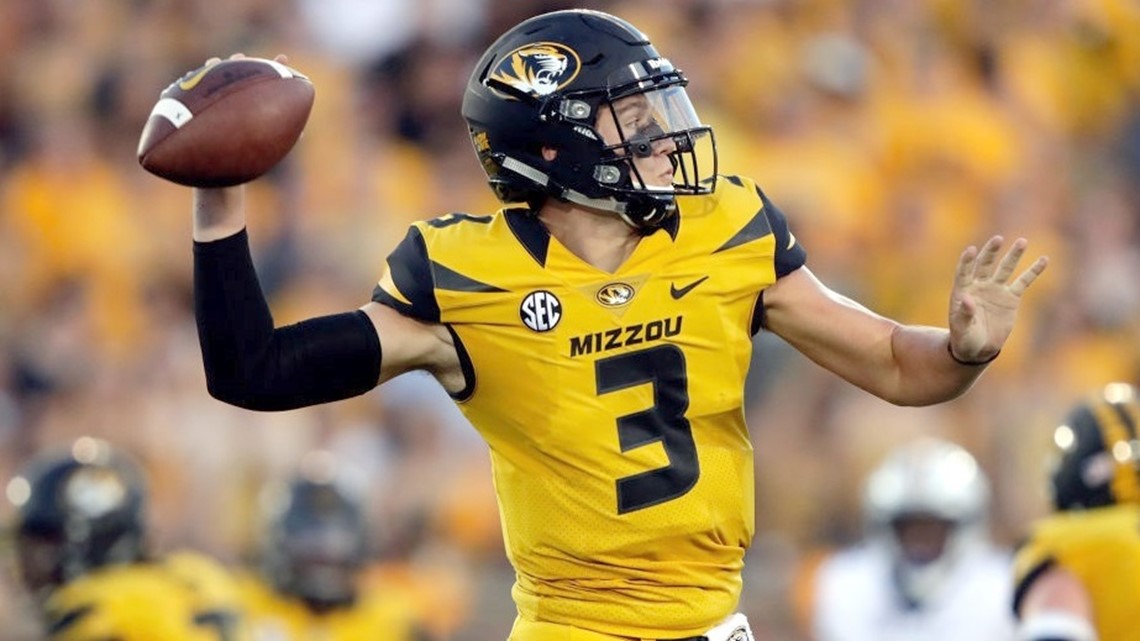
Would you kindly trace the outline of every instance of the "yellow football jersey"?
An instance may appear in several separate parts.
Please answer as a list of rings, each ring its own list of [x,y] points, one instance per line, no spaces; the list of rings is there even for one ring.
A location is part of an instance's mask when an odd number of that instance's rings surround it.
[[[1023,596],[1040,573],[1056,564],[1075,574],[1087,589],[1093,602],[1095,625],[1100,639],[1118,641],[1140,640],[1140,628],[1136,625],[1135,614],[1140,604],[1140,507],[1131,503],[1082,511],[1057,513],[1035,524],[1027,541],[1018,551],[1015,561],[1016,584],[1014,610],[1019,611]]]
[[[242,624],[236,589],[226,571],[210,559],[184,551],[164,561],[105,566],[84,575],[56,589],[46,601],[44,611],[48,637],[54,641],[219,641],[246,641],[246,631]]]
[[[513,594],[521,616],[624,636],[661,638],[700,633],[728,616],[738,604],[743,556],[754,532],[753,454],[743,414],[743,385],[750,361],[751,338],[761,325],[760,293],[781,276],[802,266],[805,256],[782,215],[750,180],[722,176],[713,195],[678,198],[680,215],[645,238],[614,274],[599,270],[568,251],[526,210],[507,209],[490,216],[451,215],[415,224],[392,254],[373,299],[414,318],[446,324],[455,336],[468,384],[456,400],[490,446],[494,480],[508,553],[518,575]]]
[[[239,579],[243,601],[252,634],[252,641],[373,641],[379,639],[387,641],[417,641],[417,628],[411,603],[400,594],[379,589],[365,590],[354,604],[320,613],[312,611],[301,601],[278,593],[257,576],[248,573]]]

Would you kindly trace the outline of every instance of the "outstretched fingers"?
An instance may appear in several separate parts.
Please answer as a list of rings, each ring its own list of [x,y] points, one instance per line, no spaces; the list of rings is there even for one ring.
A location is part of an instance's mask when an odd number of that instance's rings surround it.
[[[1017,296],[1021,296],[1028,288],[1045,270],[1048,264],[1048,257],[1042,256],[1037,259],[1033,264],[1014,281],[1009,286],[1010,291]]]
[[[1010,250],[1001,260],[993,277],[996,282],[1005,283],[1011,278],[1028,245],[1028,241],[1023,238],[1018,238],[1013,244]]]
[[[980,280],[988,279],[993,276],[997,262],[997,258],[1004,241],[1003,237],[999,235],[995,235],[986,242],[979,251],[978,256],[974,267],[973,280]]]
[[[970,245],[960,255],[955,275],[955,289],[962,289],[968,286],[971,282],[974,271],[974,266],[978,252],[976,246]]]
[[[993,275],[998,253],[1004,241],[1000,235],[994,235],[979,249],[972,245],[966,248],[960,256],[955,279],[955,287],[960,288],[968,286],[974,281],[987,279]]]

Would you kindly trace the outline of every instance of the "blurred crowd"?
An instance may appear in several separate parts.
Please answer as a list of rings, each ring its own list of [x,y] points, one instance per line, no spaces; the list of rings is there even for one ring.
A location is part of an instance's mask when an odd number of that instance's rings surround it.
[[[1011,545],[1046,507],[1044,460],[1055,420],[1075,398],[1110,381],[1140,381],[1140,84],[1140,2],[1125,0],[628,0],[568,2],[493,0],[136,0],[98,4],[60,0],[7,0],[0,4],[0,478],[9,478],[33,453],[87,434],[112,442],[141,460],[151,481],[150,526],[160,548],[194,547],[228,564],[246,563],[256,546],[258,489],[290,472],[307,452],[320,448],[350,461],[366,476],[374,581],[403,586],[431,612],[434,631],[452,640],[506,638],[513,614],[485,446],[429,375],[407,374],[356,400],[287,413],[258,414],[227,406],[207,396],[191,307],[190,194],[139,169],[134,145],[157,95],[170,81],[212,56],[283,54],[317,86],[316,104],[305,134],[286,162],[248,188],[255,259],[278,324],[362,305],[409,222],[457,211],[483,214],[496,208],[458,112],[464,86],[474,60],[496,35],[528,15],[571,6],[603,9],[634,22],[689,76],[692,101],[716,133],[722,172],[752,176],[787,215],[815,273],[837,290],[888,316],[943,326],[955,263],[962,249],[995,233],[1030,238],[1030,255],[1048,254],[1053,265],[1025,301],[1019,326],[1001,357],[968,395],[952,403],[922,410],[892,407],[827,374],[769,335],[758,336],[748,398],[757,469],[757,539],[749,558],[743,604],[760,639],[802,639],[787,605],[804,560],[861,535],[860,483],[888,449],[920,435],[938,436],[968,448],[991,479],[994,537]],[[0,585],[0,620],[17,619],[25,609],[7,557]],[[0,624],[0,640],[16,629]]]

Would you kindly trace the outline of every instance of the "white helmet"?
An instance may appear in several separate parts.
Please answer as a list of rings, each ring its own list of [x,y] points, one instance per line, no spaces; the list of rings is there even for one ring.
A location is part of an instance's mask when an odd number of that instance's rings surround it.
[[[864,493],[864,514],[870,539],[887,546],[893,562],[893,577],[902,597],[912,606],[919,607],[936,592],[966,550],[984,541],[990,497],[989,483],[973,456],[959,445],[932,438],[924,438],[893,450],[868,479]]]

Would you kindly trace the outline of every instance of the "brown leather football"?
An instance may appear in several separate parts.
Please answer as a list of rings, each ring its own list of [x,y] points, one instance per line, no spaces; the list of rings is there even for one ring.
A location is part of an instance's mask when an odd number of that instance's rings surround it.
[[[307,77],[282,63],[262,58],[235,58],[212,63],[190,72],[173,83],[162,92],[141,133],[137,153],[140,165],[153,174],[182,185],[197,187],[225,187],[247,182],[262,175],[281,161],[295,145],[305,126],[314,102],[314,87]]]

